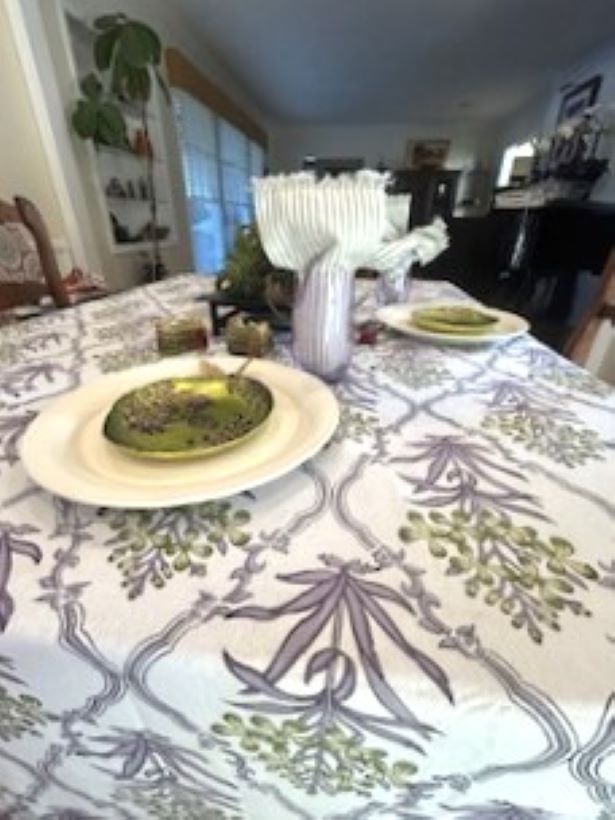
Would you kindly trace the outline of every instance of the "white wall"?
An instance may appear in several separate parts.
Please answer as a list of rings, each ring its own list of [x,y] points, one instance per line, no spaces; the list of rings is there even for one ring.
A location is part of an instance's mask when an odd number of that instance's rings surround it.
[[[523,142],[532,137],[550,134],[555,128],[562,95],[561,88],[566,84],[573,86],[597,74],[603,75],[602,83],[597,102],[615,105],[615,48],[590,57],[573,66],[561,75],[550,93],[533,99],[499,125],[498,152],[500,156],[508,145]],[[601,155],[610,157],[611,168],[596,185],[592,193],[591,199],[596,201],[615,202],[615,133],[604,138],[601,150]]]
[[[446,167],[461,169],[473,168],[479,162],[489,167],[493,160],[493,137],[491,126],[471,123],[403,123],[405,124],[311,126],[274,128],[271,134],[271,170],[275,172],[286,172],[300,169],[303,156],[310,155],[325,157],[359,157],[364,159],[367,166],[374,167],[381,161],[391,168],[404,167],[408,141],[419,139],[447,138],[452,141]]]
[[[0,2],[0,98],[0,198],[9,201],[17,194],[25,195],[35,203],[44,215],[51,234],[58,239],[63,238],[66,233],[58,199],[56,195],[49,166],[28,89],[28,82],[21,64],[5,4]]]
[[[216,59],[212,50],[173,4],[164,0],[124,0],[121,4],[112,0],[19,0],[37,25],[29,44],[34,55],[47,52],[47,65],[41,57],[38,67],[47,90],[43,104],[45,117],[55,121],[57,140],[41,138],[37,126],[44,118],[27,86],[23,65],[19,61],[8,20],[4,19],[4,0],[0,0],[0,74],[4,79],[1,97],[3,114],[0,129],[0,197],[19,191],[28,195],[39,205],[54,234],[71,233],[63,230],[70,219],[69,210],[77,214],[80,226],[92,239],[85,260],[105,275],[112,288],[125,288],[140,281],[143,255],[133,253],[113,254],[108,244],[105,220],[94,185],[91,160],[84,146],[71,131],[69,117],[78,95],[78,87],[66,49],[66,39],[63,21],[66,7],[87,21],[118,10],[149,23],[159,34],[165,46],[175,46],[187,56],[209,77],[266,128],[264,119],[234,80],[231,72]],[[170,271],[191,270],[192,261],[179,152],[172,112],[169,108],[164,124],[178,237],[177,243],[161,252]],[[72,207],[61,212],[62,198],[49,170],[63,164],[75,166],[70,186],[73,196]]]

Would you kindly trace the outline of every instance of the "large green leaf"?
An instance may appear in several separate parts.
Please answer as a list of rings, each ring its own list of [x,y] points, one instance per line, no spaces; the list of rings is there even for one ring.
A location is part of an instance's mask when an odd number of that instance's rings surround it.
[[[162,46],[161,41],[157,33],[153,29],[146,25],[141,23],[135,23],[140,29],[143,37],[148,39],[150,44],[149,46],[150,52],[150,62],[156,66],[160,64],[162,56]]]
[[[122,52],[116,51],[113,62],[111,84],[111,90],[116,96],[121,97],[124,95],[127,76],[130,73],[131,67],[124,58]]]
[[[127,94],[131,100],[148,102],[151,92],[151,76],[148,68],[140,68],[142,69],[131,68],[126,76],[125,89]]]
[[[80,87],[84,95],[88,100],[95,101],[99,100],[101,98],[103,87],[98,77],[94,73],[90,73],[83,78],[80,83]]]
[[[104,15],[95,19],[94,22],[94,27],[99,30],[107,30],[119,26],[127,19],[125,14],[120,12],[112,14]]]
[[[119,45],[123,58],[132,66],[136,68],[142,68],[155,61],[154,59],[155,53],[153,49],[154,44],[151,30],[141,24],[133,22],[129,22],[124,25],[121,31]]]
[[[98,103],[88,100],[79,100],[71,118],[73,127],[78,136],[84,139],[89,139],[93,138],[96,131],[98,116]]]
[[[99,71],[104,71],[108,70],[111,64],[115,46],[116,46],[121,29],[114,27],[105,31],[96,38],[94,45],[94,57],[96,65]]]
[[[98,111],[97,134],[102,142],[119,147],[126,147],[128,143],[127,130],[125,121],[121,111],[115,104],[108,102],[100,105]]]

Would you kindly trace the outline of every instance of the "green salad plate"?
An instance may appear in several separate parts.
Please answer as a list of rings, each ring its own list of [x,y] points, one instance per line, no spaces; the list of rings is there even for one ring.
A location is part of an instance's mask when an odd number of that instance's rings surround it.
[[[381,307],[377,313],[378,319],[392,329],[425,342],[446,345],[457,345],[461,346],[495,344],[528,332],[529,324],[524,318],[516,314],[466,301],[452,301],[415,304],[394,304]]]

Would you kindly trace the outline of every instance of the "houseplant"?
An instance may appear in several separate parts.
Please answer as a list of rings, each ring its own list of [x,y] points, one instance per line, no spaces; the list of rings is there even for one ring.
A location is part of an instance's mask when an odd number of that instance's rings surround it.
[[[248,226],[241,226],[237,229],[234,246],[226,259],[224,271],[218,276],[216,283],[218,291],[232,299],[247,301],[269,308],[279,320],[291,309],[293,300],[293,274],[289,271],[276,269],[265,254],[256,225],[252,224]]]
[[[149,232],[152,244],[151,276],[155,280],[164,273],[159,244],[158,204],[154,168],[154,160],[148,124],[148,110],[152,97],[154,81],[158,84],[166,101],[170,102],[169,92],[160,72],[162,49],[160,38],[151,27],[120,12],[98,17],[94,22],[96,34],[93,45],[93,53],[96,70],[83,78],[80,84],[82,96],[77,102],[71,118],[74,130],[81,139],[92,141],[96,147],[104,145],[132,151],[126,114],[127,108],[136,111],[140,122],[140,132],[137,137],[145,163],[150,210]]]

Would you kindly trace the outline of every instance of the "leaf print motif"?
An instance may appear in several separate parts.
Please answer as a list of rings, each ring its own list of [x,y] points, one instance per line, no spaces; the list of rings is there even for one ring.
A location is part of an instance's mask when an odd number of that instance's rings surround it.
[[[584,428],[573,414],[548,401],[537,391],[512,383],[505,382],[498,385],[488,411],[482,422],[483,429],[501,433],[529,450],[570,468],[580,465],[591,459],[603,459],[604,444],[595,432]]]
[[[379,420],[377,415],[346,405],[342,405],[340,413],[340,420],[332,441],[340,443],[346,440],[350,440],[360,444],[368,442],[372,439],[379,426]]]
[[[119,781],[127,780],[132,781],[138,777],[144,777],[152,783],[161,784],[182,780],[195,785],[204,784],[213,789],[233,789],[232,784],[211,771],[205,757],[192,749],[179,746],[166,737],[148,730],[141,731],[117,728],[113,734],[94,736],[92,740],[94,744],[103,745],[109,747],[104,751],[98,750],[91,744],[81,752],[84,756],[109,762],[115,764],[116,768],[96,767],[111,774]]]
[[[41,702],[36,698],[27,694],[11,695],[4,686],[0,686],[0,738],[5,742],[22,737],[26,733],[38,735],[37,727],[46,724],[46,717],[43,711]]]
[[[144,594],[147,585],[160,590],[178,573],[186,572],[191,575],[204,576],[207,571],[207,562],[215,551],[225,555],[230,546],[244,548],[252,538],[244,528],[251,518],[246,510],[234,510],[229,502],[208,502],[199,505],[158,510],[139,510],[135,511],[115,510],[104,511],[103,515],[116,535],[105,542],[114,548],[107,559],[116,565],[123,575],[122,586],[126,588],[129,600]]]
[[[64,368],[52,362],[37,362],[12,369],[11,374],[10,382],[5,382],[3,389],[6,394],[16,398],[20,397],[24,393],[31,393],[38,389],[47,387],[55,381],[56,374],[66,372]]]
[[[588,396],[595,396],[601,398],[607,398],[612,391],[612,387],[598,379],[588,372],[576,367],[562,367],[560,358],[559,364],[534,373],[532,377],[543,380],[556,387],[579,393]]]
[[[454,378],[448,368],[435,359],[424,355],[423,351],[409,350],[405,346],[403,354],[395,355],[385,355],[379,365],[379,369],[385,374],[399,381],[408,387],[417,390],[438,386]]]
[[[529,376],[532,380],[545,382],[556,387],[590,396],[605,398],[611,394],[612,390],[611,386],[595,377],[587,371],[579,367],[564,362],[560,356],[546,349],[532,347],[524,352],[523,358],[527,360]]]
[[[362,578],[354,575],[345,566],[309,576],[313,581],[299,579],[296,574],[281,576],[281,580],[289,580],[295,583],[314,583],[315,587],[309,591],[311,597],[305,596],[299,606],[299,596],[273,609],[249,607],[239,608],[227,614],[227,618],[247,618],[263,620],[273,620],[292,612],[312,610],[287,636],[278,649],[265,674],[266,679],[274,682],[285,675],[301,655],[305,653],[327,623],[343,604],[347,609],[359,649],[363,655],[370,650],[375,657],[375,648],[361,642],[364,631],[357,622],[357,611],[362,619],[369,615],[382,630],[398,647],[408,657],[415,662],[448,699],[452,701],[452,695],[446,674],[438,665],[409,643],[383,607],[377,601],[382,597],[395,603],[407,611],[409,607],[403,597],[391,589],[371,583],[366,587]],[[326,589],[324,594],[320,585],[324,585]],[[352,602],[348,606],[349,595]]]
[[[116,790],[114,797],[118,805],[126,804],[138,812],[138,817],[146,817],[152,820],[238,820],[238,816],[234,811],[219,807],[211,795],[201,789],[194,788],[172,781],[155,784],[140,782],[128,784]]]
[[[159,358],[159,352],[152,345],[142,346],[124,347],[118,350],[106,352],[97,357],[100,368],[103,373],[114,372],[122,370],[130,367],[157,361]]]
[[[490,606],[498,606],[502,613],[510,617],[513,628],[526,628],[531,639],[540,644],[543,639],[542,625],[556,631],[560,630],[560,615],[566,609],[574,614],[589,616],[589,612],[574,595],[587,588],[586,581],[596,581],[599,576],[593,567],[574,558],[574,547],[569,541],[555,535],[543,540],[532,527],[516,525],[508,515],[484,511],[474,519],[457,510],[449,514],[432,512],[427,515],[412,510],[407,516],[407,524],[399,530],[400,539],[406,543],[425,542],[432,556],[447,562],[446,574],[450,576],[465,576],[464,588],[468,596],[475,597],[482,593],[484,602]]]
[[[413,607],[395,590],[363,576],[376,570],[357,561],[344,564],[332,556],[321,556],[328,568],[277,576],[288,584],[309,587],[278,606],[269,608],[255,605],[241,607],[227,614],[229,619],[244,618],[259,622],[302,615],[277,648],[262,673],[224,652],[224,659],[228,669],[244,686],[245,699],[233,705],[256,713],[247,722],[233,712],[211,728],[218,736],[233,738],[244,751],[252,752],[267,768],[289,779],[292,784],[311,793],[321,791],[331,794],[350,790],[367,796],[376,786],[389,787],[407,783],[417,766],[408,762],[388,763],[386,752],[365,746],[366,733],[421,754],[423,750],[416,738],[428,741],[437,730],[419,719],[388,683],[373,629],[386,636],[449,701],[453,697],[445,670],[409,641],[398,618],[394,619],[383,605],[384,601],[415,618]],[[345,623],[349,626],[364,677],[386,714],[377,715],[355,709],[351,703],[357,684],[357,667],[354,659],[340,647]],[[324,681],[316,693],[299,694],[287,690],[281,682],[303,657],[305,661],[303,680],[309,686],[319,677]],[[331,629],[330,645],[310,653],[310,649],[327,628]],[[281,724],[261,715],[287,716]]]
[[[12,411],[6,415],[0,416],[0,461],[4,461],[11,465],[15,464],[19,460],[18,445],[26,429],[38,413],[28,410],[21,413]]]
[[[106,762],[107,766],[96,765],[98,769],[112,775],[119,786],[115,793],[116,801],[130,803],[149,810],[148,817],[172,818],[179,817],[224,817],[223,810],[235,804],[234,792],[236,788],[233,784],[216,774],[203,754],[173,743],[168,737],[152,732],[122,729],[117,728],[110,734],[93,737],[81,753],[85,757]],[[200,801],[202,815],[192,815],[197,796]],[[204,808],[215,810],[222,813],[207,815]],[[95,748],[102,745],[108,747],[103,751]]]
[[[525,479],[521,473],[496,462],[487,446],[469,441],[458,435],[435,436],[431,435],[412,445],[415,454],[393,459],[394,463],[403,465],[404,471],[400,475],[413,489],[413,495],[422,506],[434,508],[455,504],[463,512],[471,515],[487,510],[517,513],[544,519],[537,500],[521,486]]]
[[[476,804],[458,808],[442,807],[451,812],[455,815],[455,820],[561,820],[561,818],[551,812],[539,808],[523,807],[506,801],[492,800],[485,804],[478,805]]]
[[[28,557],[36,563],[39,563],[42,557],[42,553],[38,545],[22,536],[37,532],[36,528],[29,525],[15,525],[8,522],[0,522],[0,632],[6,628],[14,610],[14,602],[8,591],[8,582],[11,574],[13,562],[13,555],[17,554]]]
[[[376,786],[406,788],[410,785],[417,766],[406,761],[389,762],[386,751],[365,745],[364,736],[356,731],[349,732],[343,725],[330,724],[322,738],[317,738],[306,722],[290,719],[278,722],[259,715],[253,715],[245,721],[240,715],[231,712],[225,714],[220,722],[211,728],[221,738],[234,740],[244,752],[250,753],[270,772],[286,779],[295,787],[312,793],[319,791],[332,795],[351,792],[368,797]],[[314,782],[314,763],[320,754],[322,761],[316,782]]]
[[[26,693],[12,693],[7,687],[9,683],[21,687],[25,686],[23,681],[13,673],[13,662],[7,658],[0,656],[0,681],[6,682],[7,686],[0,683],[0,739],[5,742],[21,738],[24,734],[39,735],[38,729],[44,725],[49,719],[53,719],[52,715],[44,711],[42,704],[36,697]]]

